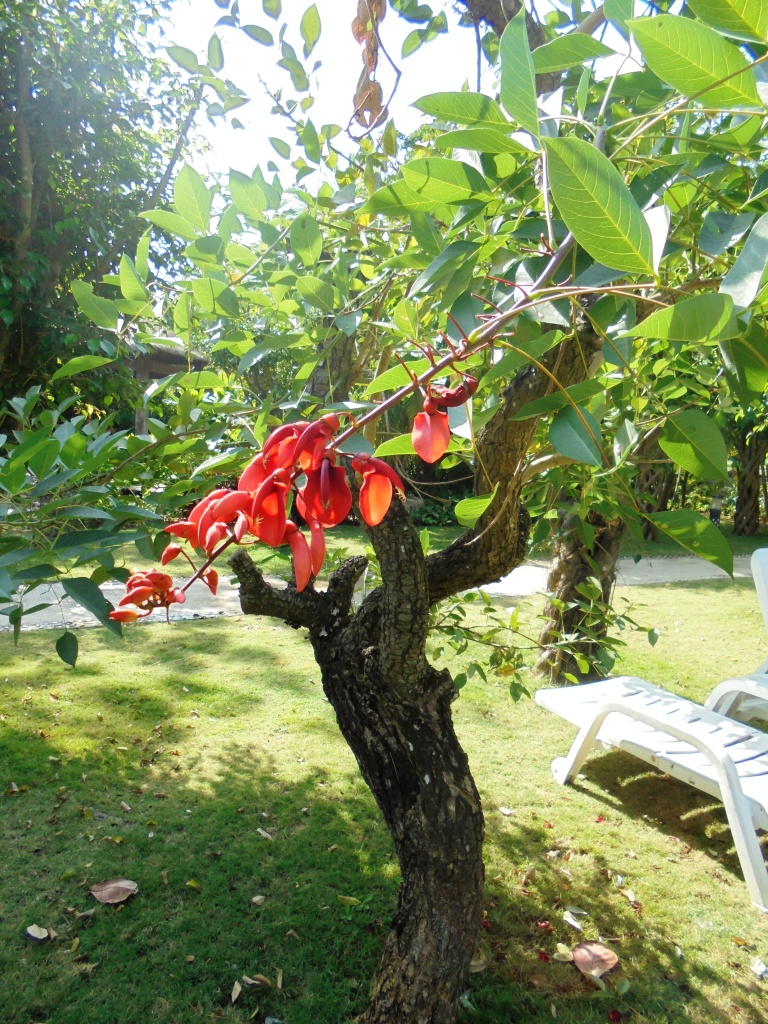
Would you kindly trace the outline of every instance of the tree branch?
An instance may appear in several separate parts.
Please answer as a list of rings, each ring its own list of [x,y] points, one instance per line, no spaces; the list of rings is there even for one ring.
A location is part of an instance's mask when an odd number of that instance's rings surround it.
[[[295,627],[303,626],[309,628],[319,620],[322,610],[322,596],[311,589],[299,593],[292,584],[282,588],[278,588],[267,582],[261,572],[244,549],[240,548],[229,560],[229,564],[240,584],[240,601],[243,614],[271,616],[282,619],[289,625]]]

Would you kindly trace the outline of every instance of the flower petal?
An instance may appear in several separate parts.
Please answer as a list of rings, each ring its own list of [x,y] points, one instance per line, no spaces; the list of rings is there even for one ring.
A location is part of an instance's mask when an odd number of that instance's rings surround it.
[[[424,461],[428,463],[435,463],[444,455],[450,442],[450,427],[447,413],[439,411],[431,415],[425,412],[420,412],[415,416],[412,432],[412,442],[417,455]]]
[[[393,493],[393,486],[390,480],[382,474],[374,471],[365,473],[359,496],[360,511],[366,523],[372,527],[378,526],[385,516],[390,506]]]

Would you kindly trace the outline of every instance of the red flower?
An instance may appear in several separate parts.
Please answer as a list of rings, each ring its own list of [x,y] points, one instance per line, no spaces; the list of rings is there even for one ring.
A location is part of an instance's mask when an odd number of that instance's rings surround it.
[[[273,547],[279,546],[285,534],[286,522],[286,497],[292,481],[289,473],[283,469],[278,469],[262,483],[253,500],[250,517],[252,521],[251,530],[258,538]]]
[[[325,448],[325,442],[339,429],[340,423],[338,416],[334,414],[327,414],[305,428],[292,451],[294,465],[297,461],[305,469],[314,464],[322,454]],[[306,452],[308,457],[301,458]]]
[[[444,455],[450,442],[450,427],[447,413],[438,409],[433,412],[427,411],[427,407],[436,405],[433,400],[425,399],[424,405],[425,411],[418,413],[414,420],[412,431],[412,442],[417,455],[424,461],[428,463],[435,463]]]
[[[298,528],[294,522],[289,519],[286,523],[285,537],[291,548],[293,558],[296,589],[300,592],[304,590],[312,575],[312,561],[309,547],[303,533]]]
[[[186,599],[184,591],[175,587],[171,577],[157,570],[133,574],[127,581],[127,594],[119,601],[120,606],[127,605],[134,605],[135,609],[118,609],[110,612],[110,619],[122,622],[134,621],[139,615],[140,611],[149,616],[155,608],[162,607],[168,609],[172,603],[184,603]]]
[[[352,495],[347,483],[345,468],[335,465],[335,456],[325,453],[319,459],[319,464],[306,471],[307,482],[300,492],[308,516],[323,526],[331,527],[343,522],[350,512],[352,504]]]
[[[404,494],[404,487],[399,477],[391,467],[381,460],[364,454],[355,457],[352,461],[352,467],[363,476],[363,482],[360,489],[359,498],[360,511],[366,523],[370,526],[375,527],[382,521],[390,506],[394,487]]]
[[[166,546],[161,555],[161,564],[164,565],[173,560],[181,554],[182,550],[181,546],[177,544],[171,543]]]
[[[545,962],[551,962],[551,959],[547,952],[540,950],[538,953],[538,958]]]
[[[218,579],[218,571],[211,567],[202,573],[201,579],[205,582],[212,594],[215,596],[217,591]]]

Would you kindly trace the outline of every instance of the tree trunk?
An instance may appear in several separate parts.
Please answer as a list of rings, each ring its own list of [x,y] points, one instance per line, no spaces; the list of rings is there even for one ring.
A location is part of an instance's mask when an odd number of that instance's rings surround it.
[[[737,475],[737,496],[734,514],[733,533],[737,536],[754,536],[758,534],[760,519],[760,474],[768,448],[768,439],[753,430],[750,424],[739,434],[736,441],[736,447],[739,463]]]
[[[642,512],[654,513],[666,510],[674,487],[674,476],[671,471],[671,465],[655,442],[645,454],[647,461],[639,463],[635,486],[635,490],[638,495],[638,509]],[[645,519],[642,526],[644,538],[651,541],[658,541],[658,531],[651,521]]]
[[[555,539],[553,550],[553,564],[548,577],[549,598],[544,610],[545,625],[540,635],[541,651],[535,669],[537,673],[548,677],[552,685],[564,684],[566,672],[581,681],[601,677],[604,673],[596,661],[601,643],[607,633],[607,624],[598,607],[579,591],[592,576],[600,582],[600,603],[609,605],[616,578],[618,559],[625,526],[623,519],[605,520],[597,511],[591,511],[585,524],[594,531],[594,540],[589,546],[584,543],[575,524],[568,528],[568,516]],[[585,673],[578,667],[577,654],[590,663],[590,670]],[[570,641],[567,647],[556,646],[566,639]]]
[[[300,594],[291,586],[280,590],[267,583],[244,549],[239,550],[229,562],[239,581],[241,607],[245,614],[278,616],[290,625],[307,627],[326,695],[392,836],[402,876],[397,910],[384,944],[381,966],[369,1005],[359,1024],[454,1024],[482,919],[483,875],[483,818],[480,800],[465,755],[455,735],[449,706],[458,694],[448,673],[437,671],[426,658],[431,605],[453,594],[498,580],[524,560],[529,518],[520,501],[521,469],[536,429],[535,420],[515,421],[512,415],[528,402],[552,392],[551,378],[529,366],[505,389],[499,409],[478,434],[478,491],[499,483],[493,501],[476,525],[445,549],[424,557],[418,534],[401,503],[394,500],[382,523],[368,532],[379,562],[382,583],[355,609],[352,595],[368,564],[365,557],[350,558],[331,574],[326,592],[316,591],[312,583]],[[556,368],[562,387],[583,379],[601,340],[587,331],[566,340],[542,360]]]

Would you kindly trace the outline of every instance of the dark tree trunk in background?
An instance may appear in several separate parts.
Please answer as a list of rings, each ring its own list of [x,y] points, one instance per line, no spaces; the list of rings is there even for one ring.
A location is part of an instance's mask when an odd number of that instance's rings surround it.
[[[737,536],[754,536],[759,532],[760,514],[760,476],[768,449],[768,438],[761,432],[755,431],[752,425],[745,424],[736,439],[736,451],[738,459],[737,482],[737,494],[732,532]]]
[[[651,513],[666,511],[674,490],[675,479],[670,462],[658,446],[655,442],[647,447],[646,451],[641,452],[639,457],[645,461],[639,461],[634,490],[638,497],[637,503],[640,512]],[[658,530],[647,518],[643,523],[643,534],[646,540],[658,541]]]
[[[536,672],[547,677],[553,685],[565,683],[565,673],[576,676],[581,682],[602,675],[597,669],[584,674],[579,668],[575,655],[577,653],[592,663],[607,632],[607,624],[590,610],[588,601],[579,589],[591,576],[599,581],[602,603],[609,604],[616,578],[618,559],[624,534],[624,523],[621,519],[605,520],[597,511],[591,511],[585,523],[595,532],[592,545],[585,545],[575,525],[569,526],[567,515],[553,543],[553,563],[547,583],[550,596],[544,610],[545,625],[539,639],[542,649],[536,664]],[[566,638],[571,638],[570,649],[566,650],[554,645]]]

